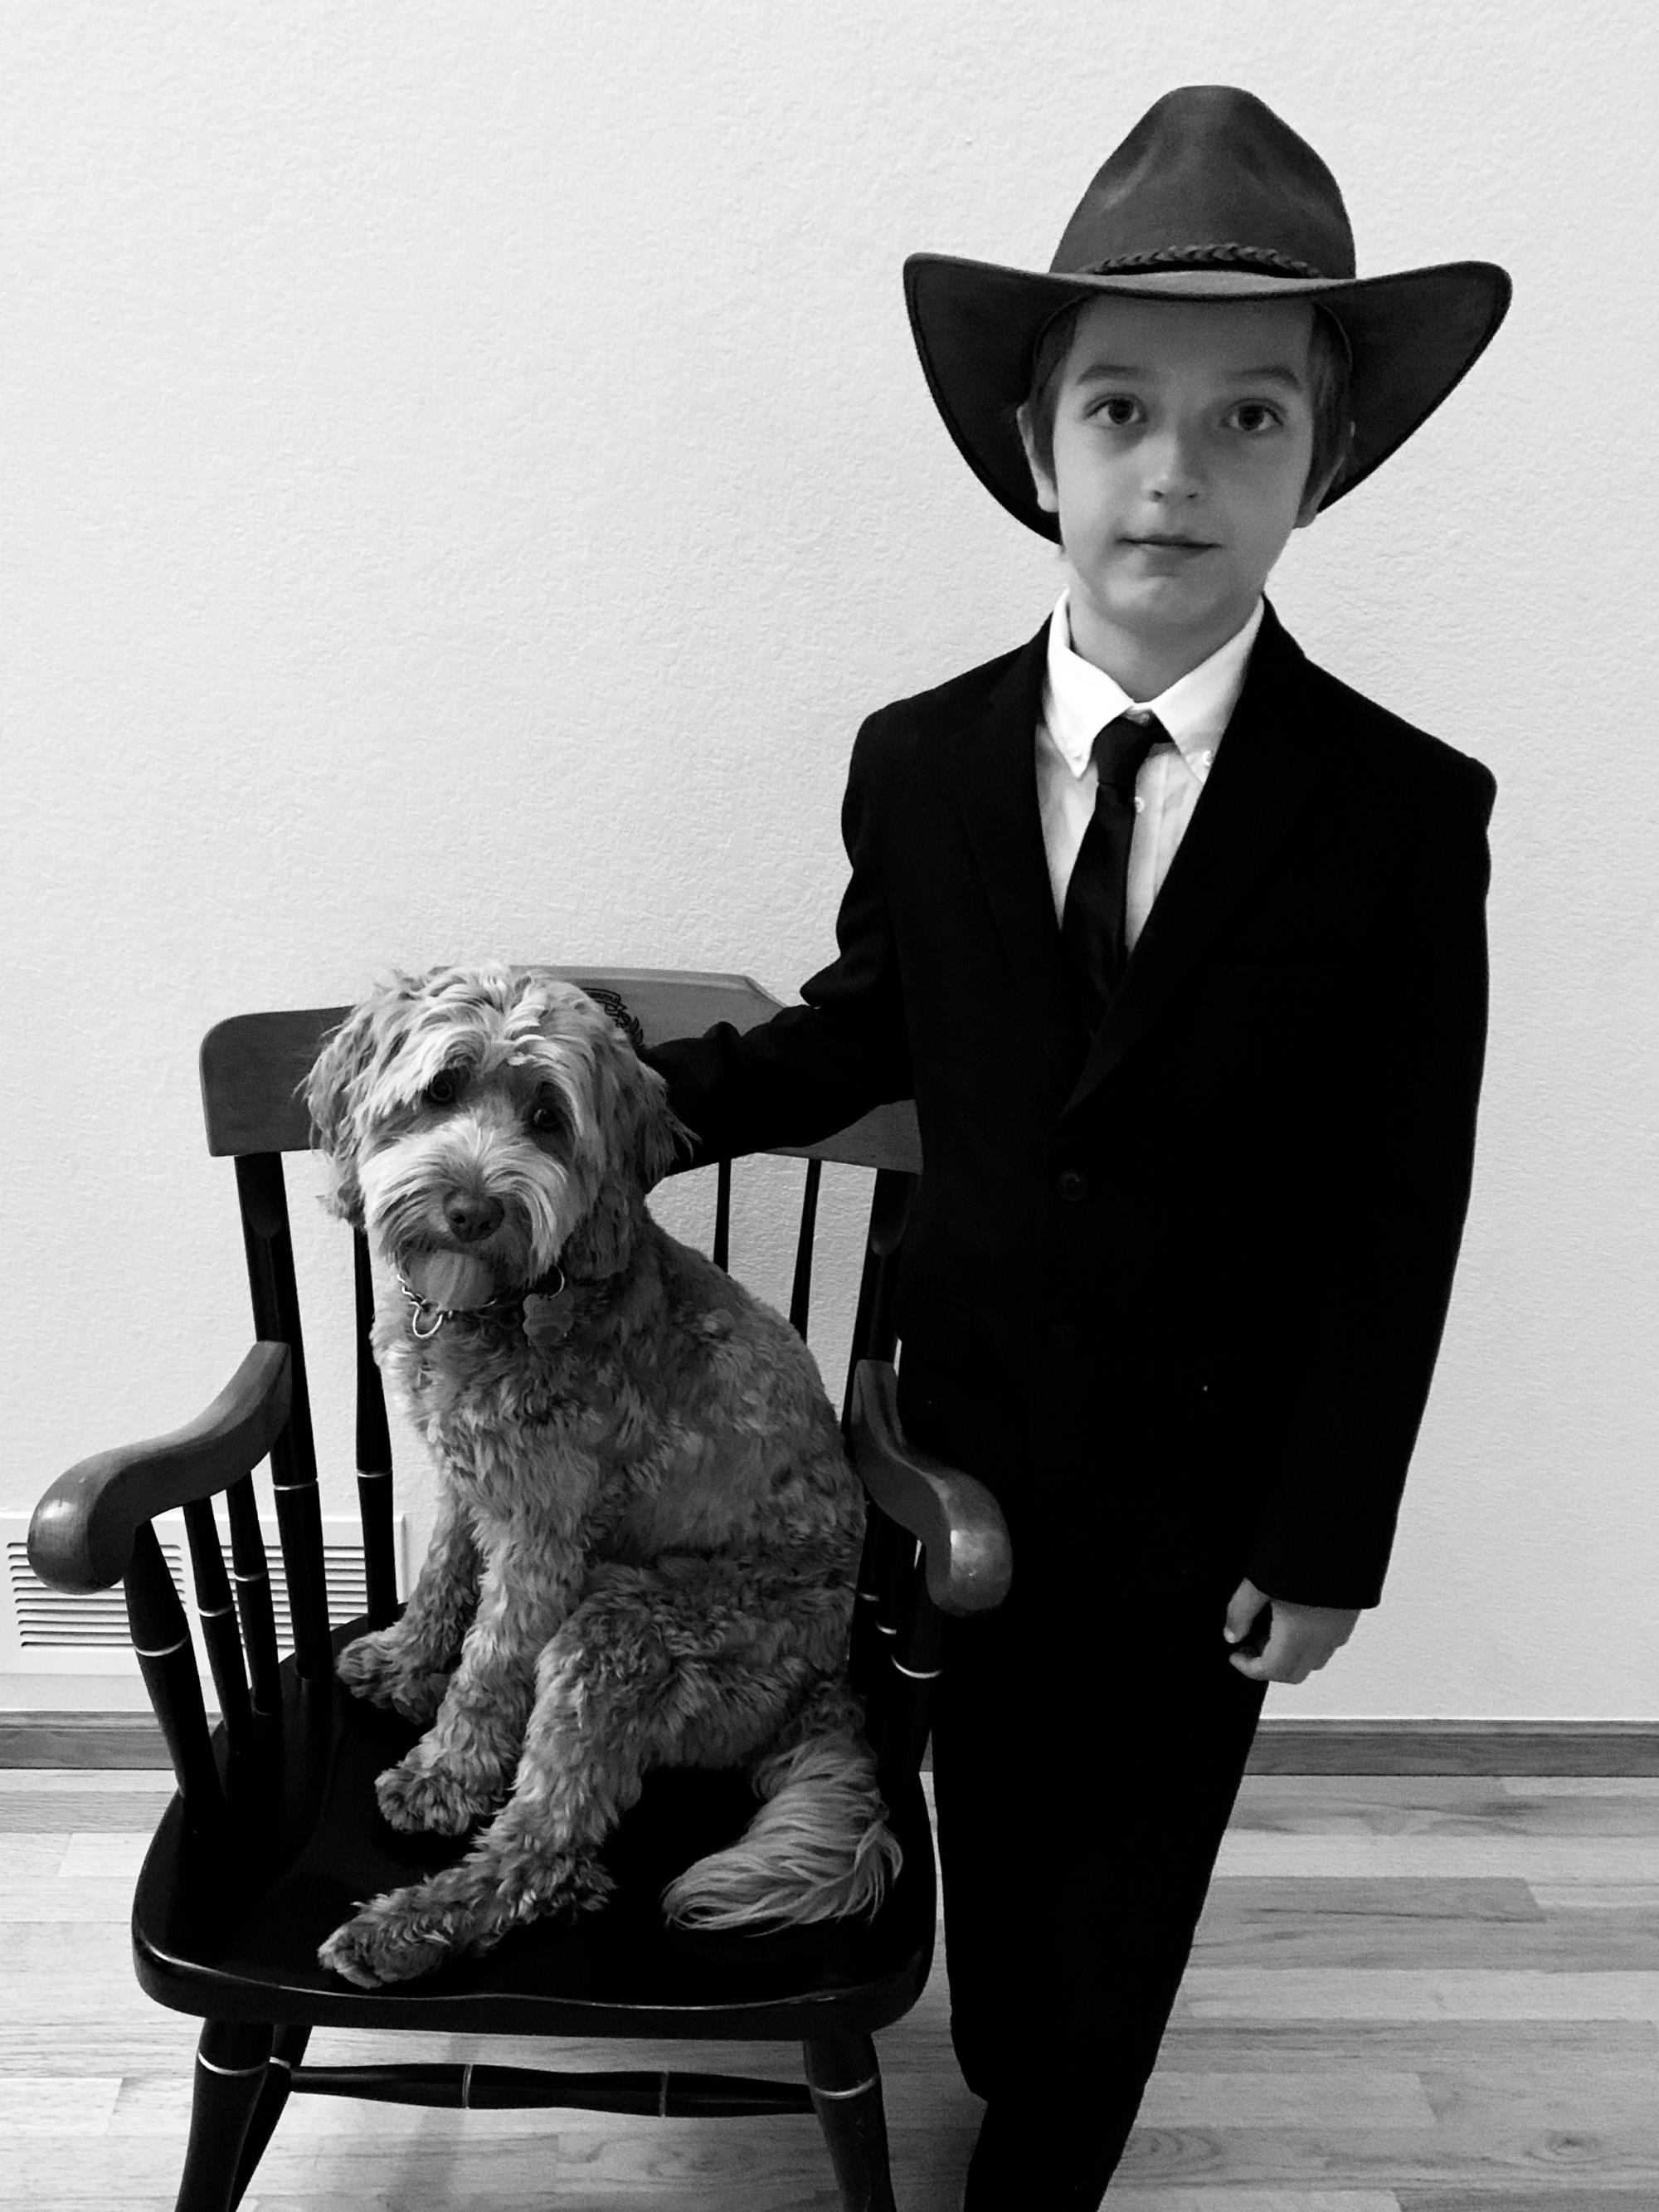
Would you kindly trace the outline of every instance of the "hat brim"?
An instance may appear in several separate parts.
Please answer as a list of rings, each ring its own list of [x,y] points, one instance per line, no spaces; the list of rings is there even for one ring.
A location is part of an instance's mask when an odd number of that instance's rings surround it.
[[[1344,329],[1352,356],[1351,407],[1356,431],[1346,464],[1320,503],[1326,507],[1358,485],[1401,446],[1453,390],[1489,343],[1506,313],[1512,288],[1507,273],[1493,264],[1460,262],[1364,279],[1279,277],[1245,270],[1205,267],[1100,276],[1036,272],[942,255],[917,254],[904,263],[905,290],[912,331],[931,392],[950,433],[973,471],[1000,504],[1036,533],[1058,540],[1057,520],[1038,506],[1014,416],[1027,396],[1037,337],[1054,316],[1074,302],[1105,296],[1218,301],[1306,297],[1334,317]]]

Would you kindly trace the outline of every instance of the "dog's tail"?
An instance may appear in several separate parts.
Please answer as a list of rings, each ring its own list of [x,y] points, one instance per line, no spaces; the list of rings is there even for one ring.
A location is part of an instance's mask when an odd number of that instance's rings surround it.
[[[760,1929],[874,1912],[902,1865],[902,1849],[888,1826],[872,1754],[851,1722],[828,1730],[821,1727],[763,1760],[752,1778],[763,1802],[737,1844],[693,1863],[663,1892],[665,1917],[677,1924],[709,1930]],[[833,1700],[844,1714],[848,1699]]]

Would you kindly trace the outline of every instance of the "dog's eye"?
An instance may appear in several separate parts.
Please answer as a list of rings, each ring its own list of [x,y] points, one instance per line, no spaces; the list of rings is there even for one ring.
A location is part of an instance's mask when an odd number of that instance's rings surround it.
[[[556,1103],[545,1099],[537,1103],[531,1110],[528,1118],[528,1125],[532,1131],[543,1134],[562,1133],[567,1127],[566,1117],[562,1108]]]
[[[447,1106],[454,1103],[459,1094],[459,1079],[453,1073],[443,1070],[428,1084],[423,1095],[425,1103],[435,1106]]]

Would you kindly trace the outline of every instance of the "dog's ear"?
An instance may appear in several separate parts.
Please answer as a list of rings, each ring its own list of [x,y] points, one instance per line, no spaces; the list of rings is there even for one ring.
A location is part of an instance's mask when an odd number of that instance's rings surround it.
[[[665,1079],[640,1060],[621,1033],[614,1031],[596,1042],[592,1081],[605,1163],[592,1206],[576,1228],[567,1250],[568,1265],[575,1274],[601,1277],[619,1273],[628,1262],[646,1192],[667,1172],[682,1146],[690,1146],[690,1133],[671,1111]]]
[[[630,1170],[637,1179],[642,1192],[647,1192],[667,1174],[682,1152],[690,1152],[695,1142],[691,1133],[671,1109],[667,1081],[654,1069],[630,1052],[631,1079],[624,1078],[624,1090],[631,1088],[631,1131],[628,1139],[631,1157]]]
[[[619,993],[598,984],[585,984],[580,987],[610,1024],[595,1036],[595,1085],[602,1121],[609,1139],[611,1169],[637,1182],[642,1193],[650,1190],[668,1172],[677,1158],[695,1149],[693,1134],[671,1110],[666,1081],[640,1056],[645,1042],[643,1030]]]
[[[398,975],[379,991],[358,1005],[329,1036],[301,1088],[312,1121],[314,1142],[332,1169],[332,1182],[325,1201],[330,1211],[359,1228],[363,1225],[363,1203],[358,1176],[359,1153],[368,1120],[368,1098],[374,1082],[401,1048],[406,1031],[404,1012],[421,992],[420,979]]]
[[[357,1175],[357,1154],[361,1121],[361,1095],[377,1058],[373,1006],[358,1006],[329,1036],[304,1081],[303,1096],[312,1120],[313,1143],[328,1161],[333,1175],[325,1201],[330,1211],[361,1228],[363,1223],[362,1199]]]

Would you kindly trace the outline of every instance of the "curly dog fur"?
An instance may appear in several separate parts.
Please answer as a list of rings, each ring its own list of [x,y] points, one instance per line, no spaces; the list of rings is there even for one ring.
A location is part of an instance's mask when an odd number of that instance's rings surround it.
[[[333,1165],[335,1210],[363,1226],[395,1282],[380,1294],[374,1341],[382,1370],[430,1448],[441,1484],[431,1547],[401,1620],[348,1646],[338,1670],[353,1692],[429,1726],[420,1741],[377,1785],[383,1814],[395,1827],[460,1834],[489,1821],[455,1867],[371,1901],[321,1946],[322,1961],[362,1987],[414,1977],[459,1952],[483,1950],[532,1917],[602,1905],[608,1885],[598,1850],[655,1765],[747,1766],[763,1805],[737,1844],[688,1869],[665,1893],[665,1911],[687,1925],[755,1928],[873,1910],[898,1862],[843,1669],[863,1504],[811,1353],[782,1319],[652,1219],[644,1194],[669,1166],[678,1136],[661,1083],[592,1000],[543,969],[500,967],[398,977],[356,1008],[325,1044],[306,1086],[319,1142]]]

